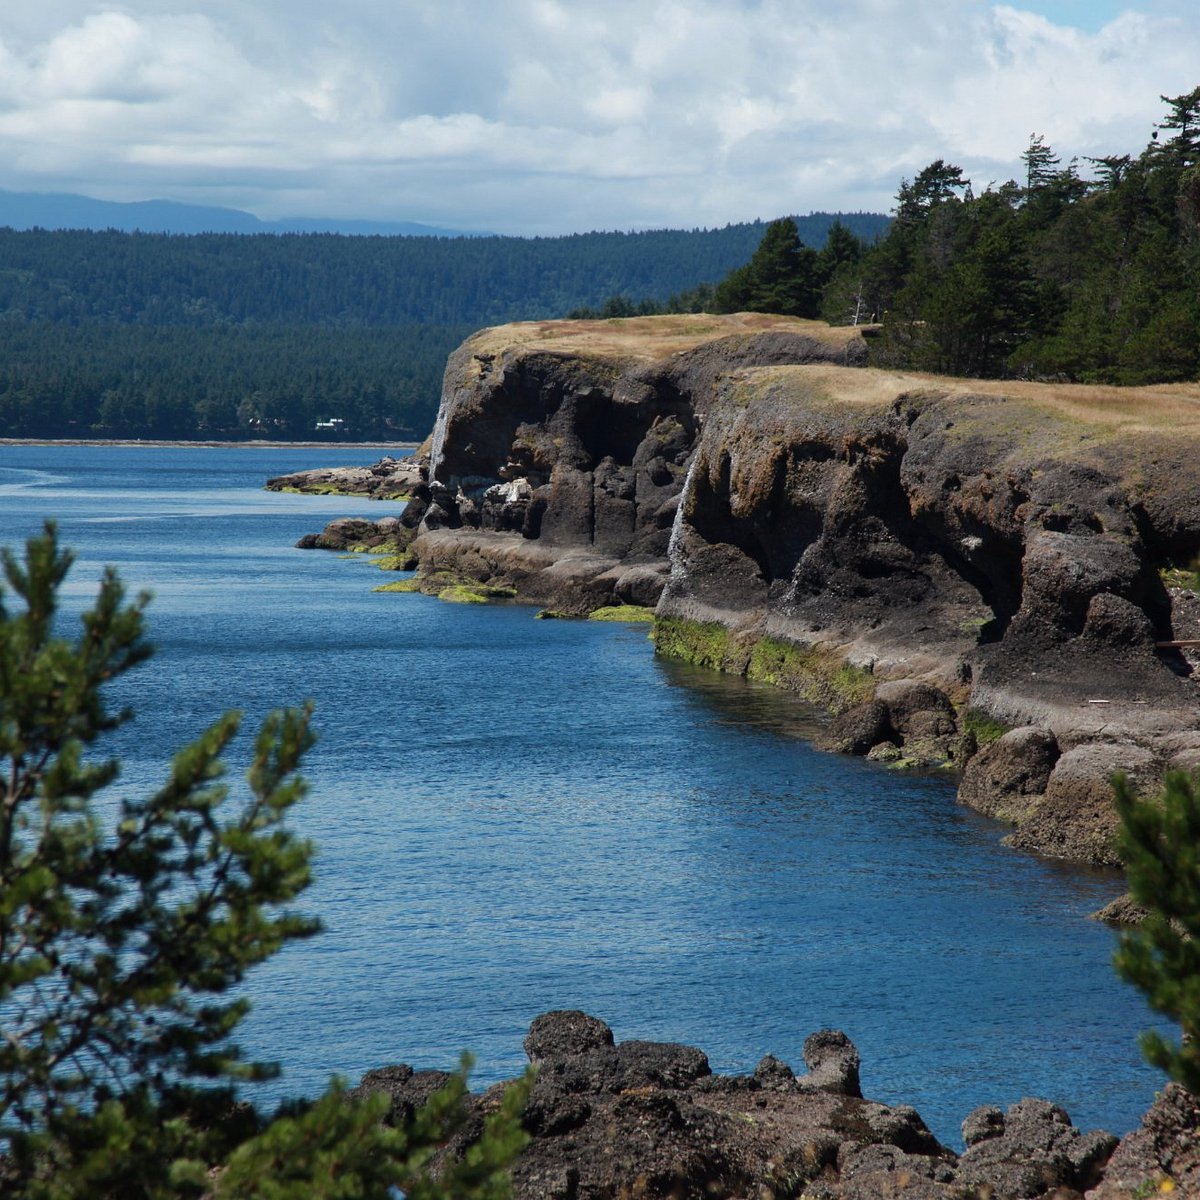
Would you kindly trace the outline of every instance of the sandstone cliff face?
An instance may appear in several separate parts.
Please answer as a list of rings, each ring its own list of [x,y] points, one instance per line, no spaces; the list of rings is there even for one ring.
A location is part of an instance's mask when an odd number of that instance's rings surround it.
[[[428,474],[402,519],[429,590],[466,577],[513,590],[519,598],[579,614],[610,603],[657,605],[657,651],[793,688],[837,714],[825,738],[828,748],[914,766],[948,765],[962,772],[961,799],[1016,826],[1013,844],[1059,856],[1115,865],[1110,775],[1121,769],[1148,791],[1166,768],[1200,766],[1200,709],[1195,650],[1162,643],[1200,639],[1200,599],[1186,567],[1200,555],[1200,387],[1122,389],[959,381],[866,369],[862,332],[789,319],[739,315],[511,325],[477,334],[450,359]]]
[[[484,331],[466,342],[450,359],[432,449],[428,489],[417,493],[422,519],[416,550],[425,572],[461,574],[516,586],[521,597],[579,612],[614,600],[654,604],[664,580],[666,550],[687,465],[718,377],[734,365],[821,362],[862,363],[866,351],[856,330],[833,330],[814,322],[743,314],[730,317],[703,316],[525,324]]]
[[[965,766],[962,798],[1018,824],[1014,845],[1097,862],[1114,862],[1108,777],[1119,768],[1151,788],[1165,766],[1194,763],[1200,751],[1200,692],[1180,651],[1157,644],[1196,635],[1187,593],[1167,590],[1158,567],[1169,560],[1190,561],[1200,550],[1200,474],[1192,460],[1200,429],[1200,402],[1180,389],[1108,390],[959,382],[818,367],[738,372],[723,381],[693,459],[673,535],[670,580],[658,609],[668,651],[719,656],[724,668],[763,674],[763,644],[822,651],[816,664],[775,652],[777,673],[805,691],[836,661],[862,673],[814,697],[844,710],[829,733],[832,748]],[[1014,729],[980,752],[976,730],[991,735]]]

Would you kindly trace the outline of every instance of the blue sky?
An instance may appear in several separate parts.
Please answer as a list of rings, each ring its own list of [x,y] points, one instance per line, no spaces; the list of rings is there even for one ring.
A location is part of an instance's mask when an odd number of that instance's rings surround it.
[[[159,198],[236,206],[266,217],[327,216],[412,220],[471,229],[545,235],[598,228],[690,227],[822,209],[887,211],[900,181],[939,157],[960,165],[978,188],[1016,176],[1031,133],[1041,134],[1063,158],[1141,151],[1162,111],[1160,98],[1200,86],[1200,4],[1195,0],[1009,0],[679,0],[338,0],[12,0],[0,5],[0,188],[75,192],[116,200]]]
[[[1060,25],[1074,27],[1095,33],[1126,10],[1146,11],[1149,6],[1142,4],[1125,4],[1117,0],[1035,0],[1019,6],[1033,11]]]

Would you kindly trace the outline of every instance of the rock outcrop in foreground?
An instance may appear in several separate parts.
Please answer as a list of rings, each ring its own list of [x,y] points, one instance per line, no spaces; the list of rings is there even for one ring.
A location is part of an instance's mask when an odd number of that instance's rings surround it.
[[[400,519],[399,562],[419,561],[419,586],[434,592],[469,578],[524,600],[580,615],[604,605],[656,605],[656,651],[795,689],[834,714],[826,747],[903,765],[948,766],[961,773],[961,800],[1015,825],[1013,845],[1053,855],[1115,866],[1110,777],[1118,769],[1152,792],[1166,769],[1200,767],[1200,592],[1200,385],[1126,389],[952,380],[867,369],[862,331],[742,314],[505,326],[475,335],[450,358],[428,474]]]
[[[515,1200],[616,1200],[627,1197],[709,1200],[734,1196],[852,1200],[892,1196],[946,1200],[1092,1196],[1102,1200],[1153,1194],[1167,1180],[1188,1196],[1200,1181],[1196,1102],[1172,1085],[1135,1132],[1122,1142],[1103,1132],[1080,1133],[1060,1107],[1026,1098],[1005,1111],[978,1108],[964,1120],[961,1156],[939,1144],[912,1107],[889,1107],[861,1097],[856,1049],[842,1033],[826,1030],[811,1036],[803,1046],[807,1072],[796,1075],[788,1065],[768,1055],[749,1076],[714,1076],[702,1051],[683,1045],[637,1041],[615,1043],[608,1025],[579,1011],[545,1013],[532,1023],[524,1048],[539,1072],[524,1117],[531,1140],[513,1172]],[[393,1066],[367,1073],[356,1094],[387,1093],[392,1099],[391,1120],[402,1123],[449,1077],[444,1073]],[[445,1153],[462,1154],[500,1098],[502,1086],[473,1099],[473,1119]]]

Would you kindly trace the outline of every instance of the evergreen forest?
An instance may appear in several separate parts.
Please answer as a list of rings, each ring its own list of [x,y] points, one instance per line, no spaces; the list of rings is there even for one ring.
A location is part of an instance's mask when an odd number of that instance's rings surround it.
[[[446,356],[470,333],[483,326],[515,320],[551,318],[614,295],[637,294],[658,307],[748,261],[769,227],[758,221],[714,230],[589,233],[557,238],[211,234],[185,235],[0,229],[0,437],[99,437],[185,439],[421,439],[433,425]],[[888,225],[884,216],[814,214],[796,220],[802,237],[819,244],[838,221],[869,241]],[[335,419],[344,423],[335,432],[315,425]]]
[[[804,246],[790,219],[773,222],[750,262],[728,274],[711,292],[717,311],[762,307],[842,323],[880,322],[882,335],[871,341],[875,365],[921,369],[950,375],[1128,385],[1193,380],[1200,376],[1200,86],[1187,94],[1162,98],[1166,111],[1142,153],[1063,161],[1042,136],[1033,134],[1023,155],[1024,178],[976,190],[959,167],[939,159],[899,186],[890,230],[872,246],[844,226],[835,226],[820,253]]]

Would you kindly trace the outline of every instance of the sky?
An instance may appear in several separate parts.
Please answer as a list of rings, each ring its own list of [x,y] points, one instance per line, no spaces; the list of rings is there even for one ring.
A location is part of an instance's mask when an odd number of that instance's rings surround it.
[[[1200,86],[1200,4],[1195,0],[839,0],[102,0],[0,0],[0,187],[22,191],[69,191],[110,200],[168,199],[241,208],[267,219],[295,216],[398,220],[521,235],[551,235],[597,229],[694,228],[813,211],[889,211],[899,183],[939,157],[962,168],[977,190],[1018,176],[1031,134],[1040,134],[1064,160],[1141,151],[1165,109],[1160,98]]]

